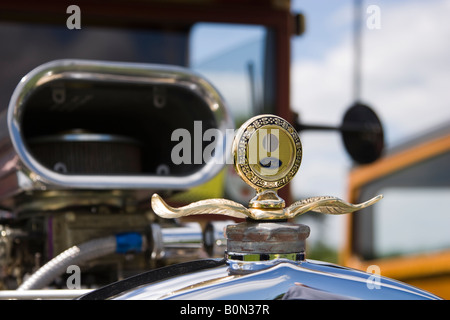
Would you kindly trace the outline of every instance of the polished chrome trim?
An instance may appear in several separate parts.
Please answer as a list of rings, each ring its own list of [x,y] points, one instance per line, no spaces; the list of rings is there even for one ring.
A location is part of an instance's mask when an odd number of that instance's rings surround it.
[[[59,300],[74,299],[90,292],[94,289],[44,289],[42,290],[24,290],[20,291],[16,290],[0,290],[0,300]]]
[[[371,288],[369,285],[375,275],[331,264],[308,260],[300,262],[296,262],[285,260],[275,260],[265,262],[259,262],[261,269],[257,271],[243,274],[230,274],[230,268],[226,265],[208,269],[186,273],[180,276],[154,280],[151,284],[139,286],[116,295],[112,299],[123,300],[171,299],[192,300],[263,300],[282,299],[289,290],[298,286],[302,286],[352,299],[383,300],[414,300],[418,299],[433,300],[440,298],[419,288],[381,276],[379,278],[379,288]]]
[[[68,133],[70,134],[49,135],[28,139],[29,143],[37,144],[41,143],[58,142],[109,142],[120,143],[135,144],[139,144],[139,141],[133,139],[128,137],[112,134],[105,134],[83,133]]]
[[[245,262],[266,261],[280,259],[284,259],[294,261],[301,261],[305,260],[305,252],[293,253],[240,253],[226,252],[225,256],[227,260],[233,260],[237,262]]]

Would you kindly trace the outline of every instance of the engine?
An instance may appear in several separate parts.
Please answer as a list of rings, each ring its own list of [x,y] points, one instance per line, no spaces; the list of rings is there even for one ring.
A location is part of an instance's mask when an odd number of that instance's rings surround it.
[[[60,275],[43,280],[43,276],[26,287],[37,289],[44,286],[65,287],[67,265],[78,265],[82,271],[82,285],[89,287],[102,285],[161,265],[214,255],[214,237],[221,238],[221,233],[214,224],[184,223],[177,221],[162,221],[151,211],[150,198],[152,192],[168,195],[201,185],[213,178],[222,170],[225,162],[222,156],[229,147],[225,131],[234,127],[223,100],[213,86],[200,76],[182,68],[154,65],[75,60],[58,60],[41,65],[23,77],[13,94],[8,108],[0,117],[0,249],[0,289],[15,289],[26,284],[26,278],[50,267],[49,273]],[[174,133],[180,131],[197,140],[188,143]],[[218,133],[211,139],[200,139],[211,129]],[[196,157],[208,148],[210,157]],[[180,142],[185,142],[183,150],[179,150]]]

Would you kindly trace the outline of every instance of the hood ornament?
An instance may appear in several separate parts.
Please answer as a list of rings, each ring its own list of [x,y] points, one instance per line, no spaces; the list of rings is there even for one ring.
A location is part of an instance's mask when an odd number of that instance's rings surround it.
[[[164,218],[177,218],[192,215],[208,214],[223,215],[239,218],[249,218],[255,220],[279,220],[290,219],[310,211],[320,212],[326,214],[339,215],[358,211],[375,203],[381,199],[381,194],[361,204],[351,204],[337,197],[325,196],[313,197],[298,201],[286,208],[284,200],[278,196],[277,191],[291,181],[300,167],[302,156],[302,146],[297,131],[286,120],[274,115],[260,115],[250,119],[240,127],[234,139],[232,150],[236,172],[248,184],[256,190],[256,195],[249,203],[249,208],[231,200],[221,199],[211,199],[199,201],[179,208],[170,207],[157,193],[153,195],[151,201],[152,207],[156,214]]]
[[[206,214],[223,215],[238,218],[250,218],[254,220],[277,220],[290,219],[310,211],[318,212],[325,214],[338,215],[350,213],[363,209],[379,201],[383,196],[379,195],[361,204],[351,204],[337,197],[325,196],[311,197],[294,203],[286,209],[263,209],[247,208],[239,203],[225,199],[213,199],[203,200],[178,208],[174,208],[168,205],[158,194],[154,194],[151,199],[152,207],[156,214],[161,217],[170,219],[193,215],[202,215]]]

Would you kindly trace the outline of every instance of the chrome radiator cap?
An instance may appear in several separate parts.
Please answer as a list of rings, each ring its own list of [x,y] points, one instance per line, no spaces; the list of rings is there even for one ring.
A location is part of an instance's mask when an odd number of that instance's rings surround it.
[[[305,240],[309,235],[310,231],[309,227],[305,225],[286,222],[265,222],[249,221],[233,225],[229,225],[226,229],[227,247],[226,258],[230,263],[230,271],[234,273],[245,273],[252,270],[252,265],[245,262],[266,261],[281,259],[285,259],[295,261],[305,261]]]

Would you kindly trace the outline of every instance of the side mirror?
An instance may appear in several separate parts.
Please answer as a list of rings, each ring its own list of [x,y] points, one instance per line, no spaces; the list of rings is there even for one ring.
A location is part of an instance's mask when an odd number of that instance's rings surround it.
[[[359,102],[355,102],[345,113],[341,126],[337,127],[324,126],[320,125],[310,125],[299,123],[297,118],[296,126],[297,131],[310,130],[329,130],[340,131],[345,148],[353,160],[359,164],[366,164],[374,162],[381,157],[384,147],[384,134],[382,124],[375,112],[368,106]]]

